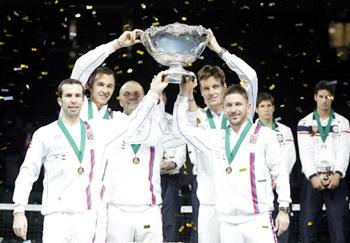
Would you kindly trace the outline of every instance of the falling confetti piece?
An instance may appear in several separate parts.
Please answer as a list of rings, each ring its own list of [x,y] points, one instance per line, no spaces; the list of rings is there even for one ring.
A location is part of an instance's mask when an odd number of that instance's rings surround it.
[[[147,8],[146,4],[142,3],[141,2],[140,6],[142,9],[146,9]]]
[[[13,96],[0,96],[0,100],[9,101],[13,100]]]
[[[276,86],[273,84],[269,86],[269,90],[273,90]]]
[[[144,53],[145,52],[141,50],[137,50],[136,53],[140,55],[143,55]]]

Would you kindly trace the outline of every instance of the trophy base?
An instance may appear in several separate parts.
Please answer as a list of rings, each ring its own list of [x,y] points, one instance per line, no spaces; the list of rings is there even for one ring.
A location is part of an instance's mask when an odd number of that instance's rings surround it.
[[[192,79],[196,79],[196,75],[193,72],[185,70],[182,66],[177,66],[178,65],[174,66],[169,66],[171,67],[167,70],[165,70],[165,74],[167,75],[168,82],[171,83],[175,84],[179,84],[182,82],[183,76],[188,76],[194,78]]]

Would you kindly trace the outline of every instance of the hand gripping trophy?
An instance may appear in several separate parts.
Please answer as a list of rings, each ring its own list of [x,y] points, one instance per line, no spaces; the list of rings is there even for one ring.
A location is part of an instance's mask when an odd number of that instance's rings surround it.
[[[169,79],[169,83],[181,83],[182,76],[190,76],[196,78],[194,73],[184,69],[183,67],[192,63],[198,58],[203,59],[200,55],[204,50],[209,40],[210,35],[210,31],[201,26],[191,26],[179,23],[174,23],[165,26],[155,27],[151,27],[144,31],[144,32],[141,36],[141,41],[150,55],[159,63],[165,66],[169,66],[169,69],[165,71]]]

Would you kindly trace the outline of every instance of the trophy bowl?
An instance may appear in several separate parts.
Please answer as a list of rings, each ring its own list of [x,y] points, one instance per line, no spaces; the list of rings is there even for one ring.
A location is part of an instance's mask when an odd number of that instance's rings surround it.
[[[200,55],[204,50],[209,40],[210,35],[210,31],[201,26],[191,26],[179,23],[175,23],[164,26],[156,27],[153,26],[145,30],[141,37],[141,41],[150,55],[160,64],[165,66],[169,66],[169,69],[164,72],[168,75],[169,83],[181,83],[182,77],[187,76],[195,77],[194,73],[186,70],[182,67],[192,63],[197,59],[204,59]]]

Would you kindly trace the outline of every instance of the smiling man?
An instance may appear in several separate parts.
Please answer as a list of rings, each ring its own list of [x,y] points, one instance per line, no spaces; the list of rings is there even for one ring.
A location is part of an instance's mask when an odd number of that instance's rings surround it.
[[[189,94],[189,110],[187,119],[191,124],[204,129],[225,129],[228,123],[223,111],[223,99],[227,85],[224,71],[219,66],[209,65],[205,65],[198,72],[198,79],[200,92],[206,106],[204,109],[199,109],[196,104],[193,94],[194,85]],[[198,181],[198,188],[195,192],[199,200],[198,225],[198,243],[219,243],[219,222],[217,218],[215,207],[215,195],[213,182],[211,177],[204,170],[200,161],[204,160],[206,161],[211,160],[206,155],[199,152],[189,144],[189,154],[193,167],[194,174],[197,174],[194,183],[194,189]],[[255,109],[258,81],[255,70],[239,57],[230,53],[220,46],[212,32],[208,44],[208,48],[217,54],[226,64],[232,71],[236,73],[241,83],[248,92],[248,102]],[[254,109],[251,109],[248,116],[252,122],[254,114]],[[193,215],[195,215],[196,210],[193,204]],[[196,82],[190,82],[189,84],[196,84]]]
[[[122,48],[131,46],[140,43],[140,36],[143,30],[136,29],[132,31],[125,31],[116,39],[106,44],[101,45],[90,51],[78,58],[74,66],[71,76],[73,78],[81,81],[83,85],[85,85],[90,94],[89,98],[85,100],[80,117],[85,121],[95,118],[112,119],[118,115],[108,107],[108,102],[114,92],[116,83],[114,71],[107,67],[99,67],[109,55]]]
[[[202,129],[185,122],[188,98],[193,85],[188,82],[181,82],[179,95],[174,107],[174,131],[177,135],[181,136],[201,153],[205,154],[210,159],[198,161],[205,171],[213,180],[215,189],[215,204],[219,222],[220,242],[224,243],[235,242],[239,243],[262,242],[276,242],[275,228],[278,236],[287,230],[289,223],[289,218],[288,214],[290,199],[289,183],[287,170],[279,162],[280,147],[273,131],[258,124],[253,124],[248,118],[251,108],[248,102],[248,95],[245,89],[239,85],[233,85],[228,88],[224,96],[223,110],[228,120],[228,126],[223,129]],[[276,219],[275,225],[272,224],[271,215],[273,208],[273,197],[271,177],[276,178],[280,211]],[[250,232],[254,229],[254,235]]]

